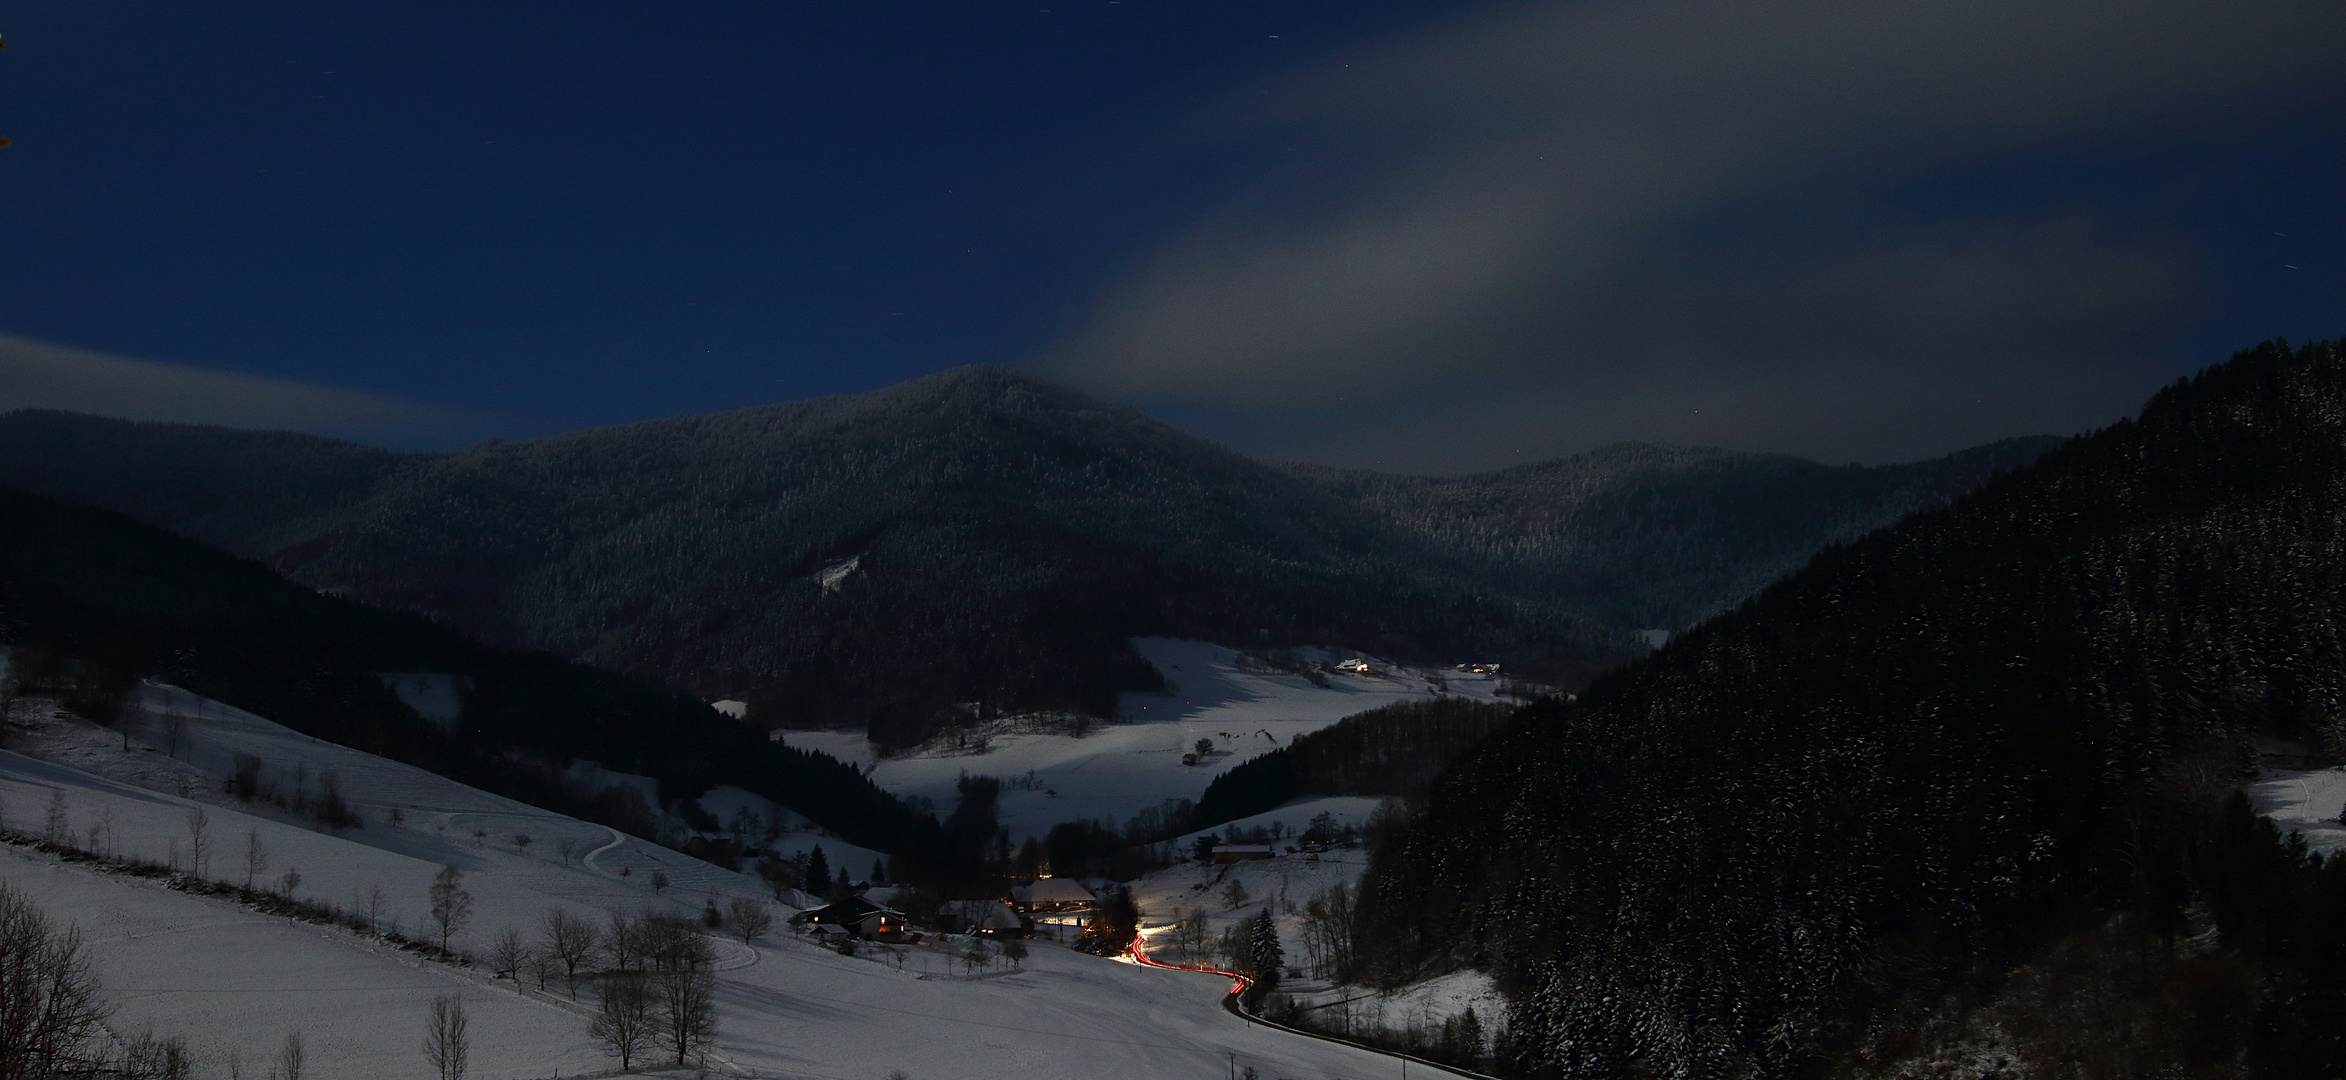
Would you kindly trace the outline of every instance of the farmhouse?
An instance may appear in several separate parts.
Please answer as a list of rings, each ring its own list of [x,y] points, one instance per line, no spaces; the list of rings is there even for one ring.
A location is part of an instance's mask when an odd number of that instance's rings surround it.
[[[1012,907],[1020,913],[1048,913],[1081,910],[1092,906],[1094,899],[1090,891],[1074,880],[1063,878],[1042,878],[1028,885],[1012,887]]]
[[[892,942],[917,941],[917,936],[909,935],[909,924],[905,915],[854,896],[828,905],[803,912],[795,918],[817,933],[844,932],[862,939]]]
[[[1024,919],[1006,902],[999,900],[959,900],[944,902],[937,913],[936,928],[946,932],[970,934],[989,937],[1027,937],[1031,932],[1031,923]]]

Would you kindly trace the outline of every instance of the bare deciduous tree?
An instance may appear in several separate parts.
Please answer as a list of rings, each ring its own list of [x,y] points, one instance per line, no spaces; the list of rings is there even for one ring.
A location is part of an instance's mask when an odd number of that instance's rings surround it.
[[[566,839],[558,841],[557,850],[564,865],[569,866],[577,852],[578,842],[574,839]]]
[[[303,879],[296,868],[289,867],[281,877],[278,883],[279,894],[288,900],[292,900],[299,885]]]
[[[190,868],[195,877],[202,878],[208,873],[208,863],[211,850],[208,814],[201,808],[187,810],[185,819],[190,838]]]
[[[70,841],[69,803],[63,788],[55,788],[48,806],[44,827],[44,839],[51,843],[63,845]]]
[[[650,1051],[659,1044],[650,990],[641,972],[619,971],[604,977],[599,984],[597,1013],[590,1022],[589,1033],[602,1044],[606,1053],[619,1059],[623,1071],[631,1071],[634,1058]]]
[[[183,1037],[158,1038],[149,1031],[128,1042],[119,1066],[119,1076],[124,1080],[188,1080],[192,1075],[192,1062]]]
[[[387,895],[381,886],[374,885],[363,895],[354,897],[354,910],[363,914],[367,921],[370,935],[377,935],[381,933],[382,917],[387,907]]]
[[[552,976],[559,971],[561,966],[559,958],[543,946],[526,949],[524,959],[524,971],[534,982],[538,990],[545,991]]]
[[[620,970],[635,970],[641,965],[644,949],[644,928],[643,921],[615,912],[610,915],[610,925],[603,939],[613,967]]]
[[[430,917],[439,934],[441,948],[445,952],[451,938],[462,931],[471,914],[472,899],[468,891],[463,887],[461,871],[452,864],[447,864],[437,873],[429,889]]]
[[[435,1070],[439,1080],[462,1080],[468,1067],[469,1049],[468,1019],[461,998],[439,995],[432,1002],[423,1049],[428,1062]]]
[[[53,931],[44,914],[19,892],[0,882],[0,1077],[77,1076],[95,1072],[103,1062],[106,1011],[99,998],[99,985],[88,964],[77,929]]]
[[[1328,891],[1308,900],[1304,906],[1303,943],[1307,965],[1318,975],[1341,978],[1353,965],[1352,946],[1353,894],[1347,885],[1340,882]]]
[[[493,974],[504,975],[515,980],[517,992],[521,989],[520,970],[530,951],[518,930],[508,928],[492,939],[487,955]]]
[[[133,728],[144,724],[147,719],[147,711],[143,703],[137,698],[135,688],[130,698],[125,700],[118,708],[113,721],[117,726],[120,739],[120,750],[126,753],[130,750],[130,739]]]
[[[571,998],[575,1000],[578,969],[596,953],[601,935],[593,924],[557,908],[547,911],[542,928],[543,951],[556,958],[562,966],[570,988]]]
[[[705,938],[680,926],[664,937],[654,955],[656,1007],[661,1037],[679,1065],[685,1065],[715,1031],[713,950]]]
[[[302,1080],[306,1073],[306,1049],[302,1035],[296,1031],[288,1033],[271,1072],[272,1080]]]
[[[165,712],[162,719],[167,756],[176,758],[186,738],[188,721],[186,716],[176,711]]]
[[[747,898],[736,898],[730,902],[726,915],[726,921],[729,928],[746,942],[753,942],[771,929],[773,918],[770,908],[763,902]]]
[[[269,860],[268,849],[258,835],[257,828],[248,829],[248,840],[245,850],[245,876],[244,889],[249,892],[260,875],[266,871]]]
[[[102,860],[112,861],[114,856],[113,843],[116,832],[114,825],[114,812],[112,806],[102,806],[88,829],[88,850]]]

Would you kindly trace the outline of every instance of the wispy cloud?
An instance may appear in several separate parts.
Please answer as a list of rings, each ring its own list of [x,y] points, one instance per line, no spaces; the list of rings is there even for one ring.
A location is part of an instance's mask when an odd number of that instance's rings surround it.
[[[1518,5],[1483,14],[1435,39],[1350,55],[1300,75],[1209,123],[1218,137],[1277,147],[1307,164],[1266,164],[1232,197],[1103,293],[1088,318],[1042,364],[1097,391],[1169,408],[1252,448],[1395,467],[1455,468],[1627,438],[1709,442],[1867,458],[1918,455],[2021,430],[2066,431],[2112,418],[2138,398],[2145,379],[2115,377],[2122,353],[2167,328],[2195,294],[2188,238],[2113,226],[2091,205],[1958,210],[1963,198],[1896,196],[1898,182],[1940,178],[2002,155],[2052,154],[2081,137],[2116,141],[2181,125],[2206,127],[2291,89],[2338,84],[2346,8],[2327,2],[1992,0],[1960,4],[1854,0],[1596,0]]]
[[[428,404],[303,383],[109,355],[0,334],[0,412],[31,408],[68,410],[129,419],[174,421],[260,429],[294,430],[404,448],[447,447],[484,435],[484,417]]]

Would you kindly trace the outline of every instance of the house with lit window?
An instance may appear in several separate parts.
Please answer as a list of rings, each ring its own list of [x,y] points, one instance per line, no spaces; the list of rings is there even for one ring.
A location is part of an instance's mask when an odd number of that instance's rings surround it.
[[[803,912],[793,919],[809,929],[827,932],[842,931],[860,939],[890,942],[917,942],[920,936],[913,932],[907,916],[858,897],[849,898]]]

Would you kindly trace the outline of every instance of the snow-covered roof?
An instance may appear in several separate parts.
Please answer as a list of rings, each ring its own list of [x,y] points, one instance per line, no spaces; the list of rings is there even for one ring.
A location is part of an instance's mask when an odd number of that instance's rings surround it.
[[[1019,916],[1006,905],[997,903],[987,906],[976,921],[976,926],[981,929],[996,930],[1016,930],[1022,926]]]
[[[898,885],[874,886],[859,894],[868,902],[884,907],[893,907],[914,891],[911,886]]]
[[[940,908],[940,914],[950,916],[970,925],[971,929],[1010,930],[1019,929],[1022,924],[1017,914],[1004,902],[997,900],[959,900],[945,902]]]
[[[1063,878],[1043,878],[1026,886],[1013,887],[1013,896],[1026,903],[1088,903],[1094,899],[1093,894],[1076,880]]]
[[[852,923],[876,914],[903,920],[905,916],[901,912],[852,896],[806,913],[811,921],[842,923]]]

